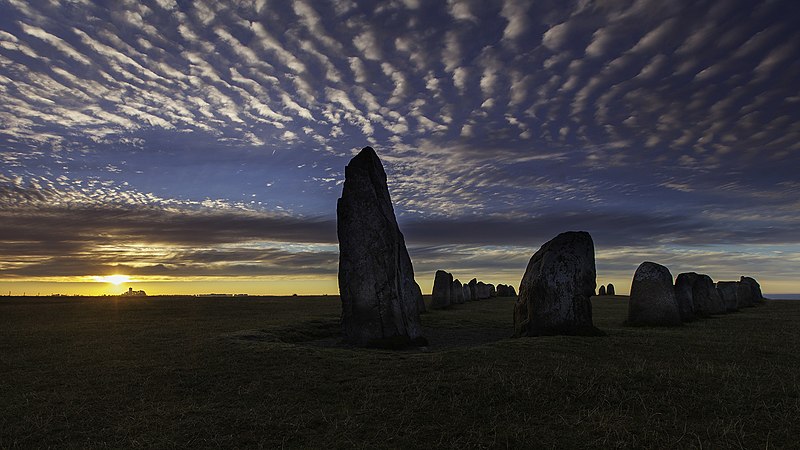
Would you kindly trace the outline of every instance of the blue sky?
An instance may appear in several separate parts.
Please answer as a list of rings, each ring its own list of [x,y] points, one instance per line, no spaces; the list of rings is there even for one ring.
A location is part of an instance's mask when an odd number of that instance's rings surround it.
[[[766,292],[798,291],[800,155],[800,8],[790,1],[663,1],[649,0],[571,1],[389,1],[377,2],[286,0],[174,1],[0,0],[0,255],[0,282],[31,280],[57,281],[118,272],[153,280],[271,280],[336,279],[335,207],[346,163],[361,146],[373,145],[386,166],[393,199],[423,291],[439,267],[462,277],[517,284],[533,251],[562,230],[588,230],[597,248],[599,283],[610,280],[624,286],[639,263],[648,259],[667,264],[674,274],[697,269],[721,280],[748,273],[765,282]]]

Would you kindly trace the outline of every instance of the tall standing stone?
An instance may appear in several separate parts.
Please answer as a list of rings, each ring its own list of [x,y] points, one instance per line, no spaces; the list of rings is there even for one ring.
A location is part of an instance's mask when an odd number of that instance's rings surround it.
[[[695,311],[693,293],[694,287],[699,279],[699,274],[692,272],[687,273],[682,273],[677,276],[674,287],[676,300],[678,304],[679,312],[682,321],[687,322],[693,320],[695,317]]]
[[[478,282],[476,278],[471,279],[468,284],[470,291],[470,300],[479,300],[477,286]]]
[[[669,326],[679,325],[682,323],[674,291],[672,275],[666,267],[652,262],[643,262],[637,269],[634,275],[630,293],[628,318],[625,324],[632,325]]]
[[[471,291],[468,284],[462,284],[463,296],[465,302],[471,300]]]
[[[450,299],[452,304],[463,304],[465,300],[464,301],[464,296],[463,287],[459,279],[455,279],[452,283],[450,294],[451,295]]]
[[[453,282],[452,274],[442,270],[437,270],[435,274],[434,283],[432,291],[432,296],[431,309],[438,309],[450,307],[451,301],[451,290]]]
[[[413,268],[402,234],[399,230],[388,190],[386,174],[378,157],[371,147],[366,147],[345,167],[345,180],[341,197],[337,204],[337,230],[340,252],[338,278],[342,304],[342,329],[345,342],[360,346],[397,347],[426,344],[419,319],[421,291],[414,280]]]
[[[596,286],[596,273],[593,240],[587,232],[565,232],[544,244],[531,258],[521,282],[520,293],[514,307],[514,335],[518,337],[562,334],[573,335],[599,335],[604,334],[593,325],[590,297],[594,294]]]
[[[612,296],[615,295],[615,288],[613,284],[612,283],[608,283],[606,290],[606,295]]]

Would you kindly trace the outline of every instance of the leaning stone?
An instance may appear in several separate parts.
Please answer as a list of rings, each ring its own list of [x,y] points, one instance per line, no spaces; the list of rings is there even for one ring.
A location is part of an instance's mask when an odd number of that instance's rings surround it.
[[[338,279],[342,308],[342,327],[344,342],[359,346],[392,347],[427,345],[419,319],[419,291],[415,286],[413,267],[405,245],[404,238],[398,227],[388,189],[386,174],[378,157],[372,148],[366,147],[345,167],[345,180],[341,197],[337,203],[337,231],[340,251]]]
[[[596,286],[596,273],[593,241],[588,232],[566,232],[545,243],[531,258],[521,282],[520,293],[514,307],[514,337],[566,334],[571,335],[603,335],[601,331],[593,326],[590,296],[594,294]]]
[[[734,312],[738,310],[738,299],[737,295],[738,291],[738,282],[732,281],[721,281],[716,283],[716,286],[727,312]]]
[[[637,269],[634,275],[631,288],[627,325],[662,326],[670,326],[681,325],[681,319],[674,291],[672,276],[669,270],[664,266],[651,262],[644,262]]]
[[[436,270],[432,294],[431,309],[440,309],[449,307],[451,303],[451,290],[453,282],[452,274],[442,270]]]
[[[695,285],[699,279],[699,274],[692,272],[687,273],[682,273],[677,276],[674,287],[676,300],[677,301],[680,315],[682,321],[686,322],[694,320],[695,316],[694,309],[693,290]]]

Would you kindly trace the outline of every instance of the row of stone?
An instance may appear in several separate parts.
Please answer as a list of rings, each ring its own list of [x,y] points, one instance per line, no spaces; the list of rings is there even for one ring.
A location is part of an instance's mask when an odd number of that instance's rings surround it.
[[[513,286],[509,286],[501,284],[497,286],[479,281],[475,277],[467,283],[462,284],[459,279],[454,279],[452,274],[443,270],[436,270],[432,292],[432,297],[431,308],[436,309],[446,308],[455,304],[462,304],[469,301],[488,299],[493,297],[516,296],[516,292]]]
[[[722,281],[715,283],[708,275],[691,272],[678,274],[674,286],[672,275],[667,267],[653,262],[644,262],[636,270],[631,287],[627,325],[673,326],[699,318],[736,311],[741,308],[754,306],[765,301],[759,284],[754,278],[742,276],[739,281]]]
[[[607,295],[611,296],[615,295],[615,288],[613,284],[609,283],[607,287],[603,285],[602,284],[598,290],[598,296],[603,296]]]

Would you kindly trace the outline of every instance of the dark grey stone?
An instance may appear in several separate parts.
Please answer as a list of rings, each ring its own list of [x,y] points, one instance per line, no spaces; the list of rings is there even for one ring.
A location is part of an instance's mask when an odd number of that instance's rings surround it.
[[[612,296],[615,295],[615,288],[613,284],[609,282],[606,288],[606,295]]]
[[[451,303],[451,290],[453,282],[453,278],[451,274],[442,270],[436,270],[432,292],[431,309],[440,309],[449,307]]]
[[[734,281],[721,281],[716,283],[716,286],[725,307],[726,312],[733,312],[738,311],[739,306],[738,297],[738,282]]]
[[[594,294],[596,286],[596,273],[593,241],[588,232],[566,232],[545,243],[532,257],[520,284],[520,294],[515,304],[514,315],[514,336],[533,336],[562,334],[573,335],[603,335],[593,324],[590,297]]]
[[[606,294],[606,290],[604,285],[601,285],[598,291],[598,296],[605,296]]]
[[[462,304],[465,302],[464,297],[463,287],[459,279],[453,280],[450,292],[450,296],[451,304]]]
[[[708,275],[700,274],[694,284],[692,290],[692,295],[695,317],[706,317],[717,314],[724,314],[726,310],[721,297],[715,286],[714,282]]]
[[[477,283],[478,283],[476,278],[473,278],[468,284],[470,291],[470,300],[477,300],[479,299],[477,289]]]
[[[749,286],[753,300],[754,305],[760,304],[764,302],[764,298],[761,289],[760,284],[752,277],[743,276],[740,278],[740,282]]]
[[[693,272],[681,273],[676,278],[674,287],[676,300],[678,304],[679,312],[682,321],[686,322],[694,320],[695,316],[694,309],[695,311],[693,296],[694,287],[700,277],[697,273]]]
[[[386,174],[378,157],[372,148],[366,147],[346,165],[342,195],[337,204],[337,231],[340,250],[338,280],[342,304],[342,328],[344,341],[357,346],[394,347],[426,345],[419,318],[419,307],[421,292],[415,282],[412,263],[408,254],[403,236],[398,227],[387,185]]]
[[[659,326],[670,326],[681,325],[681,319],[675,295],[672,276],[668,268],[654,262],[644,262],[637,269],[633,278],[630,295],[628,317],[626,324],[630,325]]]

